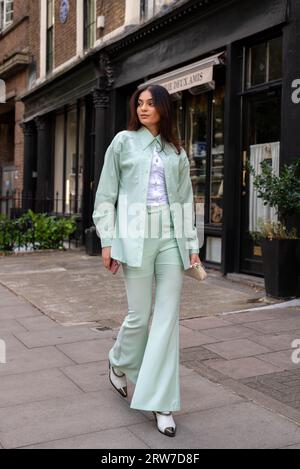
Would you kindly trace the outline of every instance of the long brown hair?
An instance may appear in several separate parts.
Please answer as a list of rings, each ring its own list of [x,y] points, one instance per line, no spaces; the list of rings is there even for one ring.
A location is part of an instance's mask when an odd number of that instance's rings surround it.
[[[138,117],[137,110],[139,97],[142,92],[146,90],[150,91],[152,95],[153,103],[160,116],[159,130],[163,147],[164,149],[165,142],[173,144],[178,152],[178,156],[180,153],[180,142],[175,134],[172,101],[171,97],[167,89],[159,85],[146,85],[138,89],[134,92],[130,100],[130,106],[131,118],[127,130],[138,130],[142,125]]]

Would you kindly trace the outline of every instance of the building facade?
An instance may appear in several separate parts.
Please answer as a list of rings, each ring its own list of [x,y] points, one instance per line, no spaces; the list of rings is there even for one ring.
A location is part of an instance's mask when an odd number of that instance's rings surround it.
[[[3,97],[0,108],[0,213],[5,211],[6,208],[5,197],[7,193],[11,194],[15,190],[22,190],[23,182],[23,151],[24,145],[23,132],[20,126],[23,120],[24,110],[24,104],[18,100],[18,96],[27,90],[29,85],[28,81],[31,59],[29,47],[30,39],[29,12],[29,4],[28,0],[22,1],[0,0],[0,79],[2,80],[3,92]]]
[[[32,45],[35,66],[35,84],[20,97],[25,107],[24,122],[24,191],[34,193],[34,209],[62,213],[75,213],[82,218],[82,232],[92,225],[93,204],[106,149],[116,132],[127,128],[129,99],[135,89],[145,83],[157,83],[167,87],[172,96],[177,130],[189,157],[195,201],[204,204],[205,239],[200,254],[202,260],[226,273],[235,272],[262,275],[262,259],[260,247],[255,245],[249,233],[256,230],[259,217],[276,219],[276,214],[260,204],[245,164],[249,160],[257,169],[262,159],[267,159],[278,174],[283,163],[291,163],[298,155],[300,134],[297,130],[300,113],[300,76],[297,44],[300,36],[300,6],[298,0],[212,0],[150,1],[129,0],[97,1],[41,1],[29,17],[35,25],[36,41]]]

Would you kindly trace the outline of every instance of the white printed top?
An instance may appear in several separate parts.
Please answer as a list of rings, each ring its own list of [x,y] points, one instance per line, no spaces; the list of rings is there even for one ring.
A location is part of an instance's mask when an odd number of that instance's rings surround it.
[[[147,200],[147,205],[157,205],[169,203],[168,199],[166,183],[165,178],[165,174],[163,162],[159,152],[159,147],[154,146],[149,181]]]

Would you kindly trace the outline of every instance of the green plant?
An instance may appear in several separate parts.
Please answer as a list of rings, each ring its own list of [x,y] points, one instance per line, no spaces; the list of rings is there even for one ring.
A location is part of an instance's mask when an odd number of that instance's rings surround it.
[[[75,216],[67,217],[69,218],[50,216],[45,213],[35,213],[30,210],[16,220],[11,220],[6,217],[0,217],[0,251],[12,251],[16,245],[22,246],[26,246],[30,245],[33,249],[64,249],[63,242],[76,231],[76,220]]]
[[[275,222],[269,220],[265,221],[259,218],[258,222],[258,226],[260,231],[251,232],[250,234],[253,240],[257,243],[262,239],[267,239],[271,240],[276,239],[298,239],[296,227],[288,231],[287,228],[279,221]]]
[[[254,169],[248,161],[247,166],[249,171],[253,176],[253,184],[257,191],[257,196],[263,200],[265,205],[269,204],[271,207],[275,208],[276,212],[282,221],[283,225],[286,225],[288,215],[289,216],[300,212],[300,179],[297,173],[298,169],[300,166],[300,158],[290,165],[286,165],[282,168],[280,176],[276,176],[272,171],[272,168],[266,159],[261,164],[262,174],[256,174]]]
[[[63,249],[63,241],[76,231],[76,221],[74,216],[69,218],[49,216],[45,213],[39,213],[37,214],[30,210],[26,214],[21,217],[20,221],[24,224],[28,224],[29,227],[23,236],[24,243],[30,243],[39,249]]]
[[[16,242],[18,241],[19,237],[19,232],[18,227],[15,221],[16,220],[11,220],[6,217],[7,216],[1,215],[0,218],[0,251],[12,251]]]

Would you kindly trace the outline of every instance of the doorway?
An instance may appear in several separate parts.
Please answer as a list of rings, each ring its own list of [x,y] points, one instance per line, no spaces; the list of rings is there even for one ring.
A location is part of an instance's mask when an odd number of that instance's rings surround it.
[[[279,169],[280,140],[281,130],[281,89],[279,88],[270,92],[257,94],[244,98],[244,133],[242,157],[242,173],[241,177],[242,181],[241,208],[241,243],[240,260],[241,272],[249,274],[263,276],[262,254],[261,247],[252,240],[251,232],[259,231],[259,220],[265,221],[268,220],[276,221],[276,217],[275,210],[268,207],[264,206],[262,200],[257,197],[257,194],[253,187],[252,180],[246,169],[246,161],[250,161],[251,165],[255,168],[256,174],[259,170],[261,161],[267,160],[277,174]]]

